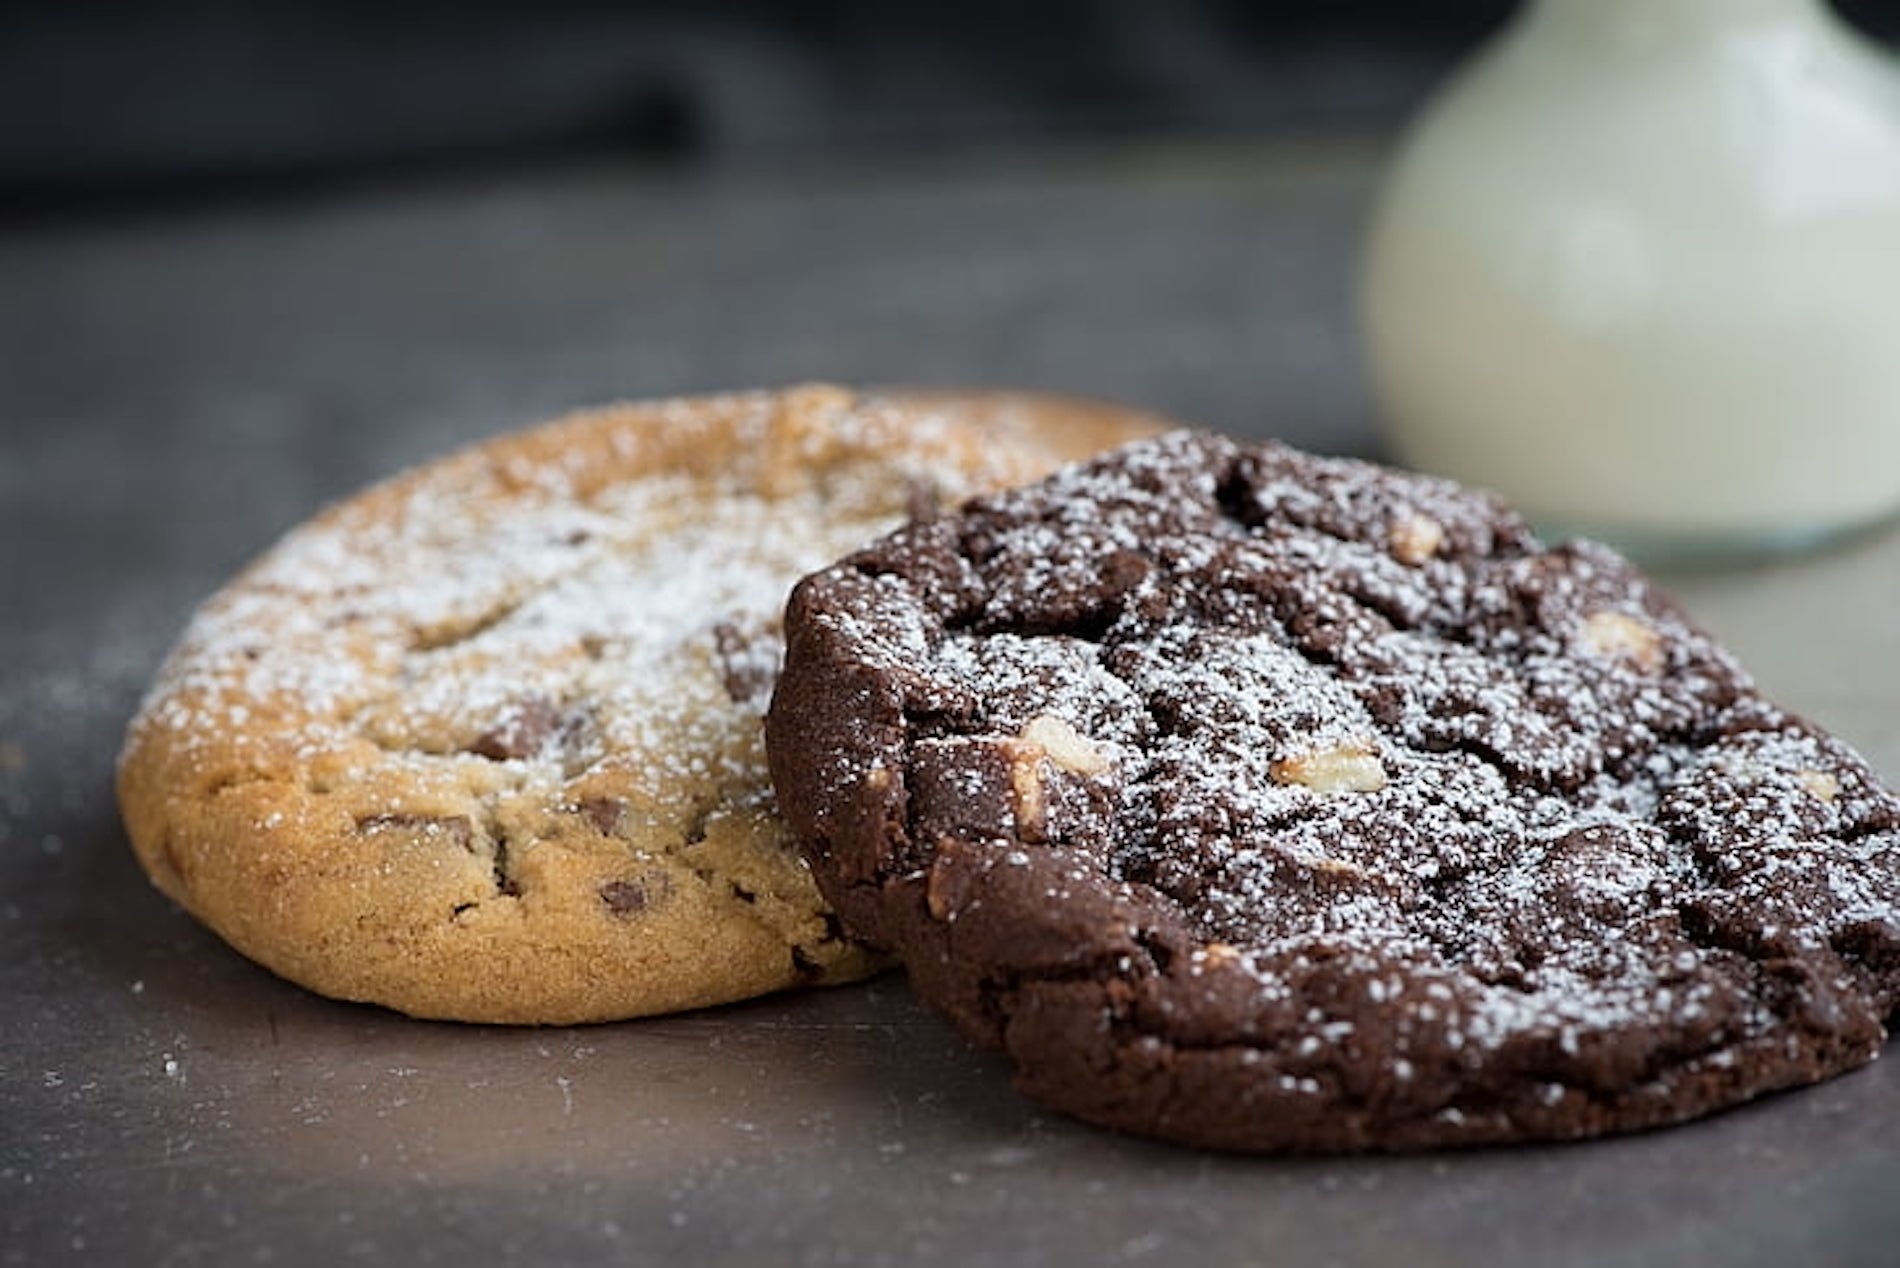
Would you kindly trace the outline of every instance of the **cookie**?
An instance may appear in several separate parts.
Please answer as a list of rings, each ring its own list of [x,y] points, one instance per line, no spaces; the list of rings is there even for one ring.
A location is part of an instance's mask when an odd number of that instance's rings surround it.
[[[157,886],[255,961],[320,993],[432,1018],[519,1023],[592,1022],[715,1004],[799,984],[845,981],[878,961],[842,934],[774,813],[758,729],[779,657],[778,614],[799,574],[944,501],[1024,479],[1149,427],[1125,410],[1002,394],[907,403],[819,388],[607,408],[483,444],[368,491],[295,530],[198,612],[131,725],[119,769],[120,804],[134,849]]]
[[[1435,479],[1178,432],[900,531],[799,584],[786,615],[787,658],[766,725],[779,802],[846,926],[903,958],[916,990],[976,1041],[1005,1050],[1027,1095],[1096,1123],[1206,1146],[1262,1150],[1394,1149],[1592,1135],[1676,1122],[1873,1059],[1900,994],[1900,801],[1848,747],[1764,700],[1738,663],[1619,556],[1587,542],[1547,548],[1500,502]]]

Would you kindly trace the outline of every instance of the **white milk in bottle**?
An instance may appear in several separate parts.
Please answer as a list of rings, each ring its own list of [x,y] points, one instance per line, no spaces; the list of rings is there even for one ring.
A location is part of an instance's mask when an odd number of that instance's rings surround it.
[[[1372,216],[1359,293],[1368,359],[1400,460],[1501,491],[1547,528],[1589,532],[1648,555],[1805,546],[1900,511],[1900,71],[1814,0],[1535,0],[1428,109],[1402,146]]]

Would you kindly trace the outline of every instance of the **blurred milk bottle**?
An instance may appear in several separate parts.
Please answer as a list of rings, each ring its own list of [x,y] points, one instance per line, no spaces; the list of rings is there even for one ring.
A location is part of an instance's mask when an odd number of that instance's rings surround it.
[[[1397,455],[1410,464],[1501,490],[1546,528],[1592,533],[1649,556],[1801,547],[1900,512],[1900,68],[1844,27],[1821,0],[1535,0],[1428,109],[1402,147],[1374,213],[1360,286],[1368,356]]]

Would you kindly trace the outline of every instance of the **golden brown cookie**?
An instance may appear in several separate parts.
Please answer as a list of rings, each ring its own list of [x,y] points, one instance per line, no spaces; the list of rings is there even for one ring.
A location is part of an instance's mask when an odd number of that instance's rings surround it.
[[[935,503],[1033,478],[1060,462],[1152,428],[1152,420],[1111,408],[1014,394],[857,396],[833,387],[602,408],[480,445],[376,486],[295,530],[199,610],[131,725],[119,770],[120,803],[135,851],[157,886],[255,961],[318,992],[427,1017],[509,1023],[569,1023],[630,1017],[730,1001],[797,984],[847,981],[877,962],[840,932],[776,815],[762,758],[760,723],[780,657],[779,617],[790,582]]]

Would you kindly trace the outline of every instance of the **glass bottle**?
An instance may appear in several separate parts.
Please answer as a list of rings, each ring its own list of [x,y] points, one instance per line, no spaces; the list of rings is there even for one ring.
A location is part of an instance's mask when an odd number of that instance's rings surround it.
[[[1900,71],[1817,0],[1532,0],[1424,112],[1401,146],[1373,211],[1359,285],[1368,363],[1401,461],[1500,490],[1549,530],[1588,532],[1648,556],[1804,547],[1900,512]]]

